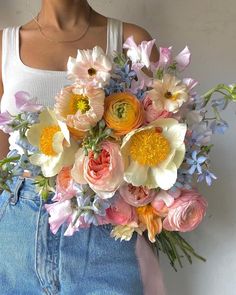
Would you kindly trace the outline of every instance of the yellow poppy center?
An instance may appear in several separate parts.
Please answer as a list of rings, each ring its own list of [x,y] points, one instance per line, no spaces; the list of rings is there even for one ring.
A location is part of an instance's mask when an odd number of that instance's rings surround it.
[[[177,100],[179,95],[178,95],[177,91],[176,93],[169,92],[171,91],[166,91],[166,93],[164,95],[166,99],[170,99],[175,101],[176,100]]]
[[[96,75],[97,72],[96,69],[92,68],[89,68],[88,71],[89,76],[93,76]]]
[[[88,97],[82,94],[76,94],[72,93],[70,99],[70,110],[72,114],[76,114],[79,109],[83,115],[85,113],[90,109]]]
[[[60,131],[60,127],[56,125],[52,125],[54,126],[44,127],[41,133],[41,134],[39,147],[41,152],[46,155],[49,156],[55,156],[57,153],[54,151],[53,146],[53,138],[55,134],[59,131]]]
[[[130,154],[133,160],[137,162],[142,165],[146,165],[151,167],[157,165],[163,161],[167,158],[171,150],[169,141],[164,137],[160,130],[151,129],[147,130],[144,130],[137,133],[132,136],[130,144]]]

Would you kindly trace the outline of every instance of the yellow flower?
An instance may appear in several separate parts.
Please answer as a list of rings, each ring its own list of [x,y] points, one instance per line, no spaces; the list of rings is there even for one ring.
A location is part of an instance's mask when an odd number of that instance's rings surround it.
[[[179,80],[174,76],[167,74],[165,74],[162,80],[154,80],[153,85],[153,89],[149,91],[149,96],[153,102],[153,105],[156,110],[156,111],[160,112],[164,111],[173,112],[173,113],[177,112],[182,105],[183,103],[187,101],[189,97],[188,90],[187,86]]]
[[[117,136],[120,136],[126,134],[132,130],[138,128],[143,122],[144,116],[142,107],[139,101],[133,94],[126,92],[119,93],[115,93],[105,98],[105,109],[104,118],[108,127],[112,129]]]
[[[118,225],[113,228],[111,232],[111,237],[115,238],[115,240],[119,239],[120,238],[122,242],[122,240],[129,241],[132,237],[132,236],[135,231],[139,234],[142,235],[143,230],[140,228],[138,226],[136,222],[132,222],[132,223],[125,225]]]
[[[125,181],[135,186],[143,186],[151,189],[160,187],[165,190],[170,189],[176,181],[177,177],[177,170],[183,161],[185,153],[185,147],[184,140],[187,127],[186,124],[180,123],[176,120],[171,118],[167,118],[163,119],[158,119],[149,125],[130,132],[130,133],[125,136],[121,147],[121,151],[124,159],[125,169],[124,177]]]
[[[138,214],[138,218],[141,223],[146,226],[148,233],[148,237],[150,241],[154,243],[156,239],[155,238],[157,234],[159,234],[162,230],[162,222],[161,218],[157,213],[154,208],[150,205],[145,205],[147,206],[144,206],[136,208],[137,214]]]
[[[41,166],[42,172],[45,177],[51,177],[57,175],[63,167],[72,165],[74,162],[75,154],[79,146],[72,140],[71,141],[69,131],[67,128],[66,124],[57,120],[54,112],[46,108],[39,116],[39,123],[32,126],[28,131],[26,136],[29,142],[34,146],[38,147],[39,152],[34,154],[35,155],[30,156],[30,162],[35,165]]]

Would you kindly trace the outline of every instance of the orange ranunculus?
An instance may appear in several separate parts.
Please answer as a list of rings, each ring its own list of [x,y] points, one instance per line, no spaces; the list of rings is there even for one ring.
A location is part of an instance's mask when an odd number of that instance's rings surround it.
[[[144,206],[136,208],[138,216],[139,221],[147,228],[148,232],[148,237],[150,241],[154,243],[156,239],[154,237],[162,231],[162,222],[161,218],[157,213],[154,208],[150,205],[145,205],[147,206]]]
[[[134,95],[128,92],[123,92],[119,93],[115,93],[105,98],[105,108],[104,119],[106,123],[109,128],[113,129],[114,133],[119,136],[124,135],[128,133],[132,130],[137,128],[142,125],[144,119],[144,115],[141,103],[139,101]]]

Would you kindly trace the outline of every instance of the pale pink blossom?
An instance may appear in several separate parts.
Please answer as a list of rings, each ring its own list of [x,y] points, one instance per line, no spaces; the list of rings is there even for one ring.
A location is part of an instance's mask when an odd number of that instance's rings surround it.
[[[193,190],[183,190],[179,198],[176,199],[173,204],[169,208],[168,214],[166,218],[165,218],[163,222],[163,226],[166,230],[171,231],[176,231],[185,232],[194,230],[201,222],[205,215],[207,206],[207,202],[197,191]]]
[[[146,95],[142,102],[145,116],[145,123],[147,124],[152,122],[159,118],[168,118],[172,117],[172,113],[165,110],[159,111],[158,111],[149,95]]]
[[[98,157],[95,160],[94,154],[91,150],[88,155],[89,156],[85,156],[83,149],[79,149],[76,155],[75,163],[72,169],[72,176],[76,182],[80,184],[84,184],[88,183],[93,190],[102,198],[111,198],[122,182],[124,173],[124,166],[122,157],[119,145],[113,142],[108,141],[104,141],[101,146],[102,149]]]
[[[73,129],[78,130],[82,132],[88,131],[90,128],[96,126],[97,122],[101,120],[104,112],[104,104],[105,94],[103,89],[90,87],[88,88],[83,88],[72,86],[68,86],[61,90],[61,92],[56,97],[55,112],[60,120],[66,122],[67,126]]]
[[[186,69],[185,68],[189,65],[191,57],[191,54],[188,47],[186,46],[175,58],[175,60],[177,64],[177,69],[178,71],[182,71]]]
[[[143,206],[148,204],[149,203],[155,198],[157,194],[156,190],[152,190],[144,187],[142,186],[136,187],[138,186],[134,186],[131,184],[125,183],[119,188],[119,192],[122,198],[129,204],[135,207]]]
[[[127,55],[131,60],[133,65],[137,64],[143,67],[144,66],[146,66],[148,68],[150,67],[151,61],[150,63],[150,58],[151,52],[156,40],[155,39],[148,41],[142,41],[138,46],[136,43],[133,36],[131,36],[127,38],[128,39],[124,42],[123,47],[124,49],[128,49],[127,51]]]
[[[30,96],[30,94],[24,91],[20,91],[15,94],[15,100],[16,108],[22,112],[36,112],[40,111],[43,107],[43,106],[36,103],[37,99]]]
[[[57,202],[50,204],[45,204],[45,207],[49,214],[50,215],[49,220],[50,228],[53,234],[56,234],[61,225],[66,222],[70,219],[73,213],[73,210],[71,206],[71,202],[70,200],[66,200],[62,202]]]
[[[126,203],[123,198],[118,195],[114,203],[107,209],[106,210],[106,217],[110,222],[110,223],[118,225],[124,225],[128,224],[133,221],[136,221],[137,219],[135,208]]]

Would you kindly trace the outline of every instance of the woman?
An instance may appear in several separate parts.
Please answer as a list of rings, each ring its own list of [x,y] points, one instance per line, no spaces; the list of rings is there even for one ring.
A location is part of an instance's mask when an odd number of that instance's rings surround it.
[[[156,266],[149,274],[145,267],[154,256],[144,239],[137,239],[135,235],[130,242],[119,242],[109,237],[110,226],[105,225],[82,230],[70,238],[63,236],[64,228],[60,229],[56,235],[52,234],[48,227],[47,214],[44,208],[44,204],[35,191],[33,180],[24,175],[15,181],[12,187],[14,194],[3,193],[0,199],[0,294],[66,294],[107,294],[111,295],[120,294],[162,294],[161,287],[153,286],[150,282],[151,274],[158,275]],[[42,5],[38,16],[28,23],[20,27],[5,29],[1,34],[2,46],[1,61],[2,65],[0,91],[2,111],[7,110],[13,114],[18,113],[14,103],[14,94],[18,91],[23,90],[38,98],[38,102],[46,106],[52,106],[54,102],[54,97],[67,82],[66,78],[66,65],[69,56],[75,56],[78,48],[83,49],[91,48],[99,44],[108,54],[112,54],[113,50],[121,51],[123,42],[128,36],[133,35],[137,43],[151,39],[150,35],[143,29],[137,26],[102,16],[93,10],[85,0],[42,0]],[[8,149],[8,141],[6,136],[0,133],[0,157],[6,156]],[[153,61],[158,60],[158,52],[155,46],[151,57]],[[142,246],[142,256],[139,254]],[[154,282],[158,282],[157,276]]]

